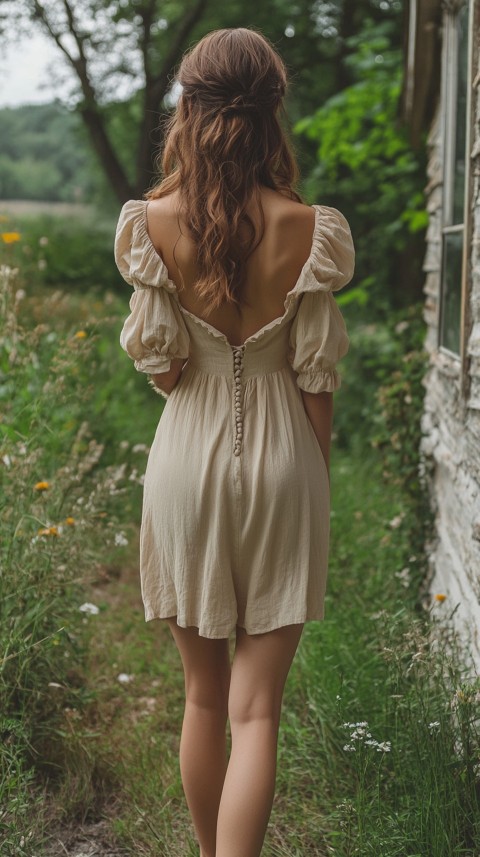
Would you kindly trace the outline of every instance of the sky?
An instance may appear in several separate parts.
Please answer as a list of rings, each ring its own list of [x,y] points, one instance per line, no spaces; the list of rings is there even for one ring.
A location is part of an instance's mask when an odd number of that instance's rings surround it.
[[[58,51],[43,35],[35,35],[27,40],[20,42],[7,51],[2,48],[0,55],[0,107],[11,106],[18,106],[22,104],[43,103],[50,102],[57,96],[62,97],[65,93],[60,86],[55,88],[48,84],[47,65],[60,55]],[[47,84],[46,88],[40,88],[40,84]],[[60,57],[59,66],[63,65]]]

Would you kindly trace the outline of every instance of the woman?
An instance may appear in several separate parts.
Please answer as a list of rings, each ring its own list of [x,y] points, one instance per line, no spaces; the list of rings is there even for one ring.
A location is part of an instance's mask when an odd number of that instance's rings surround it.
[[[140,200],[129,200],[120,212],[114,252],[120,272],[134,289],[120,341],[140,372],[147,373],[167,400],[151,447],[145,475],[140,546],[140,575],[146,622],[158,617],[168,622],[184,665],[186,701],[180,748],[180,766],[184,790],[203,857],[259,857],[274,797],[278,732],[284,684],[306,621],[323,619],[329,536],[329,459],[333,393],[341,382],[334,365],[349,349],[345,325],[332,293],[352,280],[355,252],[348,223],[338,210],[324,205],[306,206],[294,190],[297,168],[278,118],[287,84],[284,64],[267,40],[254,30],[241,28],[212,31],[183,58],[178,77],[183,89],[168,129],[163,155],[163,180]],[[232,747],[227,760],[226,719],[230,722]],[[229,635],[236,631],[234,658],[230,664]]]

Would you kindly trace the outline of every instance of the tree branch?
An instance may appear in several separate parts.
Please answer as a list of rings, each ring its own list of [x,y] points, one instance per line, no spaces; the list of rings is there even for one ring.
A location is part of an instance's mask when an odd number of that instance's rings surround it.
[[[144,53],[146,87],[144,97],[144,107],[140,129],[136,169],[136,181],[137,193],[143,193],[152,181],[154,157],[161,141],[160,132],[158,125],[159,107],[167,91],[171,74],[184,48],[188,35],[200,20],[207,5],[207,0],[197,0],[194,6],[183,16],[170,48],[162,64],[159,74],[155,77],[151,76],[147,67],[148,63],[148,56]]]
[[[201,18],[204,11],[207,5],[208,0],[197,0],[186,15],[183,16],[182,20],[171,46],[166,56],[159,74],[152,82],[152,93],[153,99],[159,102],[163,99],[167,89],[169,80],[169,76],[175,65],[181,53],[188,35]]]
[[[63,4],[67,18],[69,32],[72,36],[79,50],[79,58],[73,57],[61,42],[61,34],[52,27],[44,6],[37,0],[33,0],[34,16],[41,22],[57,45],[62,51],[77,75],[84,98],[84,103],[80,104],[78,110],[89,134],[93,147],[108,178],[120,201],[123,202],[134,195],[132,187],[111,143],[106,129],[105,120],[97,102],[97,96],[89,76],[87,59],[83,49],[84,38],[76,30],[73,12],[67,0],[63,0]]]

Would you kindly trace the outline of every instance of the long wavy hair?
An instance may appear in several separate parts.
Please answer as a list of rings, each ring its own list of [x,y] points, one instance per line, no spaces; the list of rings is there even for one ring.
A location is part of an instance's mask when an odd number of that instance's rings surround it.
[[[298,179],[298,167],[280,115],[286,120],[283,100],[287,87],[287,75],[284,63],[267,39],[257,31],[245,27],[214,30],[204,37],[184,56],[177,75],[182,90],[174,112],[168,119],[163,148],[158,157],[163,179],[143,195],[148,201],[178,191],[179,202],[177,215],[182,217],[197,248],[197,277],[194,287],[196,294],[203,300],[207,314],[227,301],[233,303],[240,312],[247,259],[263,238],[265,224],[260,192],[261,186],[268,187],[291,199],[302,202],[294,187]],[[260,213],[260,231],[256,228],[246,209],[252,198]]]

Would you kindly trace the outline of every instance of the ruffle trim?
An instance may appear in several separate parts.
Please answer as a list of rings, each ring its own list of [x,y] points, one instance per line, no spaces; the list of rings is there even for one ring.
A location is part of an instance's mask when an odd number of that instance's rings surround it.
[[[325,392],[335,392],[341,385],[341,378],[339,372],[333,368],[322,368],[314,369],[315,368],[299,373],[296,380],[298,387],[306,392],[314,393]]]
[[[172,358],[159,356],[152,352],[153,353],[139,360],[134,360],[134,366],[137,371],[152,374],[158,374],[168,372],[170,369]]]

